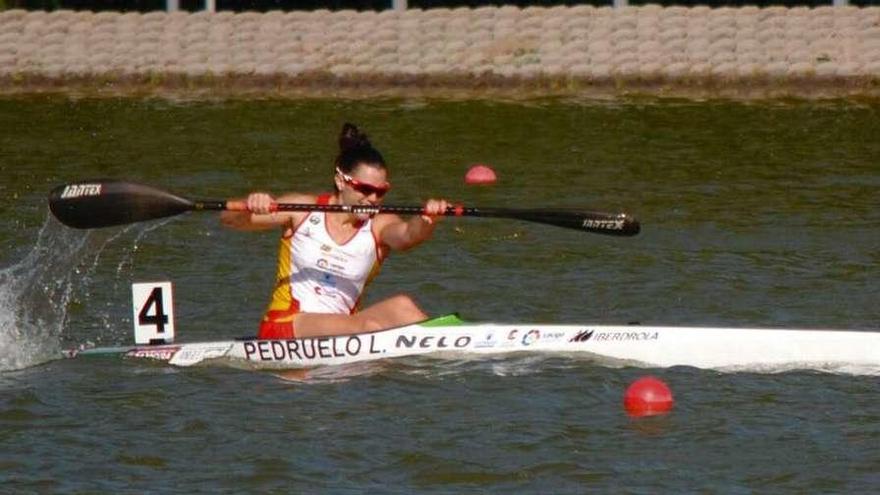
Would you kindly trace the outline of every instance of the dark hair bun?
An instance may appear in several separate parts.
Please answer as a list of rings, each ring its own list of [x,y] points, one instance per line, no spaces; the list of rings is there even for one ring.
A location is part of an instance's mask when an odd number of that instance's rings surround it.
[[[373,148],[366,134],[361,132],[356,125],[346,122],[343,126],[339,138],[339,147],[341,152],[344,152],[361,148]]]
[[[344,173],[350,173],[357,165],[362,163],[381,168],[386,170],[386,165],[381,153],[372,146],[366,134],[361,132],[354,124],[349,123],[345,123],[339,137],[339,145],[340,149],[339,153],[333,165]]]

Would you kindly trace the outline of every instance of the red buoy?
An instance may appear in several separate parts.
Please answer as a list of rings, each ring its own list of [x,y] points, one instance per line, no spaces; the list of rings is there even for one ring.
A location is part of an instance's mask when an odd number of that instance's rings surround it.
[[[672,409],[674,401],[671,390],[662,380],[652,376],[645,376],[635,381],[627,388],[624,398],[624,405],[629,415],[635,417],[639,417],[656,415],[668,413]]]
[[[497,178],[496,174],[492,168],[483,164],[478,164],[471,167],[467,172],[465,176],[465,184],[475,185],[492,184],[496,182]]]

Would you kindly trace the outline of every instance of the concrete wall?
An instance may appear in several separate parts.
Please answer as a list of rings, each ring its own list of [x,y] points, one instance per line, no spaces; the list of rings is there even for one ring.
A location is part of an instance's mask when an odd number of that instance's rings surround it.
[[[880,8],[833,7],[809,8],[665,8],[651,6],[616,9],[579,6],[547,8],[499,7],[369,12],[337,11],[246,13],[153,13],[29,12],[18,10],[0,12],[0,91],[67,90],[102,92],[163,91],[239,93],[376,95],[417,91],[424,94],[469,93],[618,95],[631,92],[682,96],[875,95],[880,91]]]

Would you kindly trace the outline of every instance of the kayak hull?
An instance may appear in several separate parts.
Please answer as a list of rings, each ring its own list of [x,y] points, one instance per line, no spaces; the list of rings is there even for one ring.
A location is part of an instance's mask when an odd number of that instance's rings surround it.
[[[880,332],[868,331],[751,328],[580,325],[546,325],[474,324],[455,322],[451,325],[433,324],[429,322],[364,334],[284,340],[243,340],[88,349],[68,351],[69,356],[96,354],[122,354],[128,357],[160,360],[176,366],[193,366],[217,360],[231,361],[250,368],[285,369],[307,368],[428,354],[453,355],[469,354],[486,355],[519,352],[572,353],[607,362],[648,367],[687,366],[706,369],[757,371],[804,369],[880,373]]]

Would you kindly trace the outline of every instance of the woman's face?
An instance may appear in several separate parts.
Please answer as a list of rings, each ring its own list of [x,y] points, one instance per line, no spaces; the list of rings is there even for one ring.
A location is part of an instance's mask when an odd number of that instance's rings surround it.
[[[348,175],[338,170],[336,174],[335,179],[343,204],[377,205],[382,203],[384,195],[389,191],[391,186],[387,179],[387,172],[385,168],[363,164],[358,164]]]

